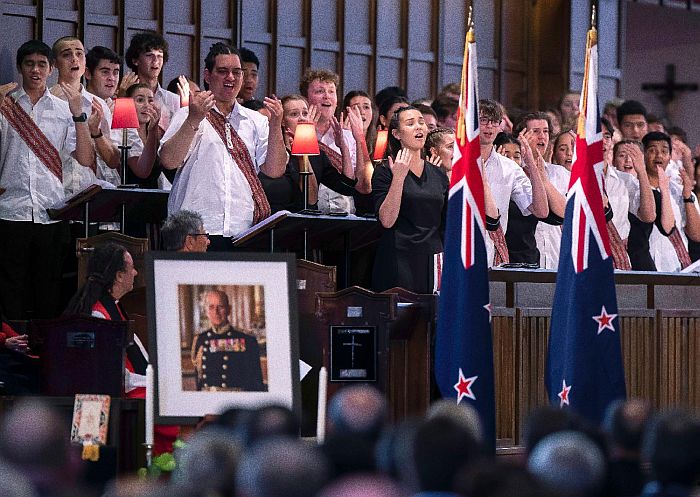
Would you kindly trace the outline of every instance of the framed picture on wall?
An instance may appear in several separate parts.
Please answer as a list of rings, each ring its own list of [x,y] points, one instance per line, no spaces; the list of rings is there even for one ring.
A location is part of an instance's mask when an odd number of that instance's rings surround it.
[[[239,253],[216,253],[194,254],[167,252],[147,252],[146,259],[147,299],[150,360],[155,369],[155,421],[164,424],[194,424],[204,415],[219,413],[231,407],[252,408],[270,404],[281,404],[295,410],[299,407],[299,375],[295,260],[293,254]]]

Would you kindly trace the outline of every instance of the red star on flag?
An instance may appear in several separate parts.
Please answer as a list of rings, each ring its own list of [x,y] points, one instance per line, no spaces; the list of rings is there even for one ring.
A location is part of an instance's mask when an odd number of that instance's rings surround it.
[[[459,368],[459,375],[458,382],[454,385],[454,389],[458,392],[457,404],[465,397],[467,397],[473,400],[476,400],[476,396],[474,394],[471,389],[478,376],[473,376],[466,379],[461,368]]]
[[[598,329],[597,334],[600,334],[603,330],[608,329],[614,332],[615,330],[614,325],[613,327],[612,322],[618,315],[616,314],[608,314],[606,310],[605,306],[602,306],[601,314],[597,316],[593,316],[592,319],[598,323]]]
[[[565,405],[569,405],[569,394],[572,387],[571,385],[567,386],[565,380],[563,380],[562,383],[562,390],[559,394],[558,392],[558,396],[560,399],[560,408],[564,406]]]

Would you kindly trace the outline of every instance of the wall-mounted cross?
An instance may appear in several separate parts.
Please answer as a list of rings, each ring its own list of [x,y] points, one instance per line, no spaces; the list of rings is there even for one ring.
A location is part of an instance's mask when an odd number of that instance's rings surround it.
[[[654,92],[664,106],[665,107],[675,99],[678,92],[693,92],[698,91],[698,84],[694,83],[677,83],[676,81],[675,68],[676,70],[675,64],[668,64],[666,67],[666,75],[664,83],[643,83],[641,87],[643,91],[647,91]]]

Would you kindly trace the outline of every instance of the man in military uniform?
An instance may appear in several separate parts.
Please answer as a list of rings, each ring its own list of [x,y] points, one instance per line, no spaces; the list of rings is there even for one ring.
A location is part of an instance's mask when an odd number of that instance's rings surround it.
[[[225,292],[211,289],[206,296],[206,311],[211,327],[198,335],[193,343],[191,357],[197,372],[197,389],[217,391],[266,391],[267,387],[262,380],[259,346],[255,337],[234,329],[229,322],[230,304]]]

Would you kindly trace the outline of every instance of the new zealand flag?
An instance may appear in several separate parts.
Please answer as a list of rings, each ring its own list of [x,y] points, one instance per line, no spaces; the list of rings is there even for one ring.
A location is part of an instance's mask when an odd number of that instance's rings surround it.
[[[613,263],[603,207],[602,182],[597,176],[602,173],[603,156],[601,131],[597,102],[598,61],[596,32],[593,28],[588,35],[583,89],[572,171],[568,194],[557,279],[552,312],[545,382],[550,401],[554,405],[570,408],[594,423],[600,423],[609,402],[626,396],[620,340],[620,325],[617,308]]]
[[[485,218],[483,185],[480,154],[476,46],[472,27],[467,34],[462,75],[461,91],[445,235],[444,264],[440,288],[439,317],[436,339],[435,368],[436,381],[443,397],[471,403],[477,410],[481,418],[486,443],[495,448],[495,405],[492,337],[485,241]]]

